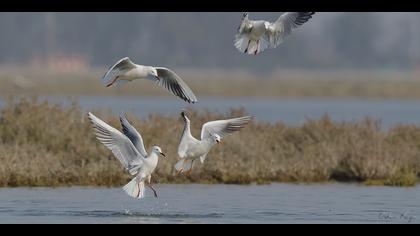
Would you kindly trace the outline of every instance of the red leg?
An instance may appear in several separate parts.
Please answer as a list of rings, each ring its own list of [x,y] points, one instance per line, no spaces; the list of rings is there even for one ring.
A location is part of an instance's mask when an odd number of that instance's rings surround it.
[[[183,164],[179,171],[177,172],[177,176],[183,172],[184,171],[184,167],[186,159],[184,159],[183,162]]]
[[[105,87],[109,87],[114,84],[119,77],[120,76],[116,76],[111,82],[112,83],[110,83]]]
[[[138,191],[137,198],[139,198],[140,192],[140,180],[138,183],[138,188],[139,190]]]
[[[250,42],[250,40],[248,40],[248,43],[246,48],[244,52],[245,53],[249,52],[248,51],[248,49]]]
[[[148,187],[154,192],[154,195],[157,199],[158,197],[158,196],[157,192],[150,183],[149,185],[148,183]]]
[[[258,40],[257,43],[257,48],[255,52],[254,53],[255,56],[258,52],[259,48],[259,44],[260,40]]]
[[[193,167],[194,160],[192,160],[191,167],[188,171],[187,173],[186,171],[186,176],[190,176],[192,171]]]

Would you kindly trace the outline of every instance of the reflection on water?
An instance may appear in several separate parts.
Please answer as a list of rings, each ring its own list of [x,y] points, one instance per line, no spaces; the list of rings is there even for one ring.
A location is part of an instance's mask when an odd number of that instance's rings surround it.
[[[120,188],[13,188],[0,188],[0,223],[420,223],[420,187],[406,188],[361,186],[349,184],[307,185],[273,184],[261,186],[213,185],[156,185],[160,194],[160,199],[155,199],[151,193],[147,193],[145,199],[141,200],[130,199]]]
[[[351,99],[322,99],[306,98],[296,99],[274,98],[261,98],[235,97],[231,98],[201,97],[198,104],[191,105],[173,97],[133,97],[91,96],[72,97],[72,100],[77,100],[85,110],[104,109],[110,110],[116,115],[123,111],[130,112],[139,117],[146,117],[151,113],[155,113],[167,115],[178,115],[183,108],[190,107],[201,109],[208,109],[211,111],[228,112],[230,108],[235,108],[244,107],[250,114],[255,116],[257,120],[272,122],[281,121],[289,125],[300,125],[308,118],[317,119],[328,113],[333,120],[340,121],[351,121],[363,119],[367,116],[381,120],[384,127],[388,127],[398,124],[420,124],[420,102],[415,100],[373,100]],[[51,101],[69,104],[69,98],[63,97],[46,97]]]

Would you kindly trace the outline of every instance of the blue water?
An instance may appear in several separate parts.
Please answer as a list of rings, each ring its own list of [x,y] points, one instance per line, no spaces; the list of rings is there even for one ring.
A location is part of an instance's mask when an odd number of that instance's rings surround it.
[[[105,96],[82,96],[69,99],[65,97],[48,97],[49,100],[56,102],[68,103],[69,100],[78,100],[85,111],[91,111],[97,109],[107,109],[112,111],[117,116],[121,110],[130,112],[139,117],[147,117],[150,113],[154,113],[177,116],[181,110],[187,107],[191,107],[199,109],[208,109],[212,111],[226,113],[231,108],[243,107],[258,120],[262,121],[275,122],[281,121],[288,125],[299,125],[303,123],[306,118],[317,119],[328,113],[333,120],[338,121],[350,121],[359,120],[368,117],[382,120],[382,126],[386,128],[398,124],[420,124],[420,101],[416,100],[375,100],[351,99],[322,99],[308,98],[296,99],[274,98],[250,98],[244,97],[226,98],[202,97],[197,105],[189,105],[181,100],[170,96],[166,97],[130,97],[121,96],[117,97]]]
[[[216,185],[156,185],[159,195],[159,199],[154,198],[150,192],[146,192],[146,198],[139,200],[129,198],[120,188],[0,188],[0,223],[223,223],[332,223],[420,223],[420,187],[409,188],[387,187],[377,187],[348,184],[306,185],[277,184],[258,186]]]

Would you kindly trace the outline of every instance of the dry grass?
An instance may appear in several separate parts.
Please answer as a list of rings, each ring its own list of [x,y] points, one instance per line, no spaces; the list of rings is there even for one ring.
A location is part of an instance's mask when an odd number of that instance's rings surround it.
[[[177,146],[181,134],[183,123],[180,117],[149,116],[147,119],[139,120],[129,114],[129,119],[143,136],[147,149],[157,143],[169,157],[160,161],[153,181],[161,183],[233,183],[238,184],[280,182],[356,181],[371,184],[402,186],[415,185],[420,174],[420,126],[399,126],[387,131],[382,130],[378,122],[367,119],[355,122],[337,123],[333,122],[326,116],[319,120],[308,120],[302,127],[288,127],[280,123],[274,124],[254,122],[240,132],[226,138],[224,144],[216,146],[209,154],[204,165],[198,164],[190,177],[176,177],[173,166],[177,160]],[[0,116],[0,186],[40,186],[85,185],[120,186],[130,179],[113,155],[95,139],[86,116],[76,103],[68,107],[40,101],[34,98],[25,98],[17,99],[9,98]],[[206,121],[220,118],[244,115],[246,112],[241,109],[234,109],[228,114],[211,114],[205,111],[188,111],[193,124],[193,135],[199,136],[201,125]],[[115,127],[120,128],[118,118],[100,111],[92,112]]]

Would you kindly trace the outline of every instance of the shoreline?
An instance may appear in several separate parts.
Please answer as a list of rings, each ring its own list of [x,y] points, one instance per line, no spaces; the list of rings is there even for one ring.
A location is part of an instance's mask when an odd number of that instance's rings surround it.
[[[377,184],[373,184],[362,182],[351,182],[353,181],[345,182],[336,181],[314,182],[282,182],[260,183],[218,183],[196,182],[177,182],[169,183],[165,182],[161,183],[151,183],[155,186],[215,186],[230,186],[245,187],[268,186],[279,186],[283,185],[304,186],[310,186],[314,187],[319,186],[346,186],[367,187],[365,188],[374,187],[403,188],[416,188],[420,187],[420,179],[418,179],[416,183],[417,184],[404,186],[405,185],[393,185]],[[101,188],[106,189],[113,188],[117,189],[122,188],[124,184],[118,185],[76,185],[57,185],[53,186],[43,185],[39,185],[31,186],[27,185],[15,186],[0,186],[0,190],[3,189],[11,189],[26,188],[30,189],[34,188],[49,188],[53,189],[66,188],[84,188],[88,189],[95,188]]]

